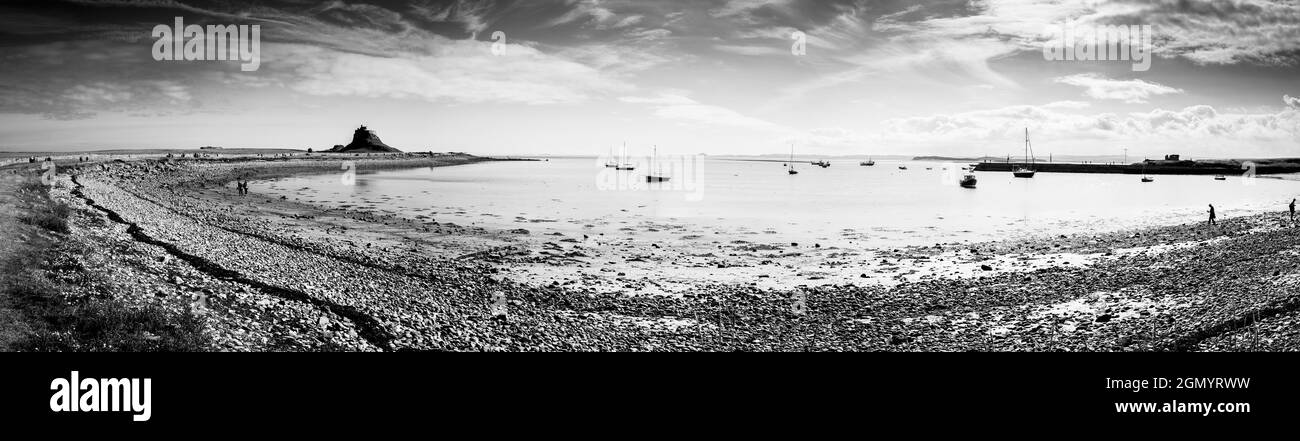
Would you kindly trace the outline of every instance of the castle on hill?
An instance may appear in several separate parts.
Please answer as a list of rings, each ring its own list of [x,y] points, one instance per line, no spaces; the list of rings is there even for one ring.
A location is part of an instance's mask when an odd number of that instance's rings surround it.
[[[351,143],[345,146],[341,145],[336,145],[326,152],[343,153],[399,153],[402,151],[387,145],[382,142],[374,131],[368,129],[363,125],[355,130]]]

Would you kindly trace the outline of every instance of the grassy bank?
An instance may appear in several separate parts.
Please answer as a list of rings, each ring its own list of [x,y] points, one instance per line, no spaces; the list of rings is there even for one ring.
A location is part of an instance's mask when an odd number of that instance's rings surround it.
[[[2,222],[5,246],[0,250],[0,348],[10,351],[202,351],[208,347],[202,319],[188,313],[172,313],[153,306],[138,307],[126,304],[106,293],[102,295],[72,295],[92,274],[69,257],[81,252],[81,244],[69,238],[68,220],[74,209],[66,204],[52,199],[46,186],[35,176],[6,174],[0,184],[0,204],[4,209]]]

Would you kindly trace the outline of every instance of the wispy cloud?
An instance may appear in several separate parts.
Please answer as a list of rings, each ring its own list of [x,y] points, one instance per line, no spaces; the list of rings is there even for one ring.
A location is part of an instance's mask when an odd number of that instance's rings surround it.
[[[581,103],[599,95],[629,89],[628,85],[604,75],[598,70],[586,65],[547,54],[527,46],[508,44],[500,57],[492,54],[491,43],[468,40],[447,40],[436,37],[436,51],[430,54],[393,58],[331,52],[305,46],[288,49],[284,56],[293,60],[293,69],[285,73],[287,84],[294,90],[313,95],[408,99],[418,99],[432,102],[473,103],[493,102],[537,105]]]
[[[1111,79],[1097,74],[1085,73],[1055,78],[1053,82],[1086,88],[1084,94],[1090,98],[1108,100],[1118,100],[1127,103],[1145,103],[1151,96],[1171,94],[1182,94],[1183,90],[1159,84],[1138,79],[1126,80]]]
[[[1175,110],[1156,109],[1146,112],[1081,114],[1064,112],[1052,105],[1021,105],[984,110],[887,120],[879,137],[882,142],[899,142],[935,146],[966,145],[977,149],[1010,145],[1026,127],[1039,134],[1035,139],[1048,140],[1045,145],[1067,146],[1082,153],[1088,152],[1087,148],[1105,148],[1113,143],[1148,143],[1166,148],[1179,149],[1206,143],[1235,149],[1220,153],[1231,156],[1245,150],[1255,152],[1282,153],[1300,139],[1300,111],[1293,107],[1270,113],[1223,113],[1211,106],[1197,105]]]
[[[648,105],[652,110],[652,114],[658,117],[690,124],[731,127],[778,132],[791,132],[788,128],[757,118],[751,117],[721,106],[704,104],[682,95],[666,93],[660,95],[645,97],[630,96],[619,99],[626,103]]]

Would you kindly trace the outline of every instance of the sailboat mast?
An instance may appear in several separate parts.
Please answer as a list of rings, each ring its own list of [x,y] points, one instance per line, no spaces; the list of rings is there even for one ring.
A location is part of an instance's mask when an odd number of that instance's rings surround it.
[[[1029,135],[1027,127],[1025,129],[1025,158],[1032,163],[1032,160],[1030,156],[1030,144]]]

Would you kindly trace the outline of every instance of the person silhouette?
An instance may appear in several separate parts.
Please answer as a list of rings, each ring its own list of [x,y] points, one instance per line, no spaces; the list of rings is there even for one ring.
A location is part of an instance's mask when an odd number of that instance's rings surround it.
[[[1289,205],[1290,217],[1293,222],[1294,222],[1295,218],[1296,198],[1293,198]]]
[[[1216,225],[1216,216],[1215,209],[1212,204],[1209,204],[1209,215],[1208,224],[1211,225]]]

